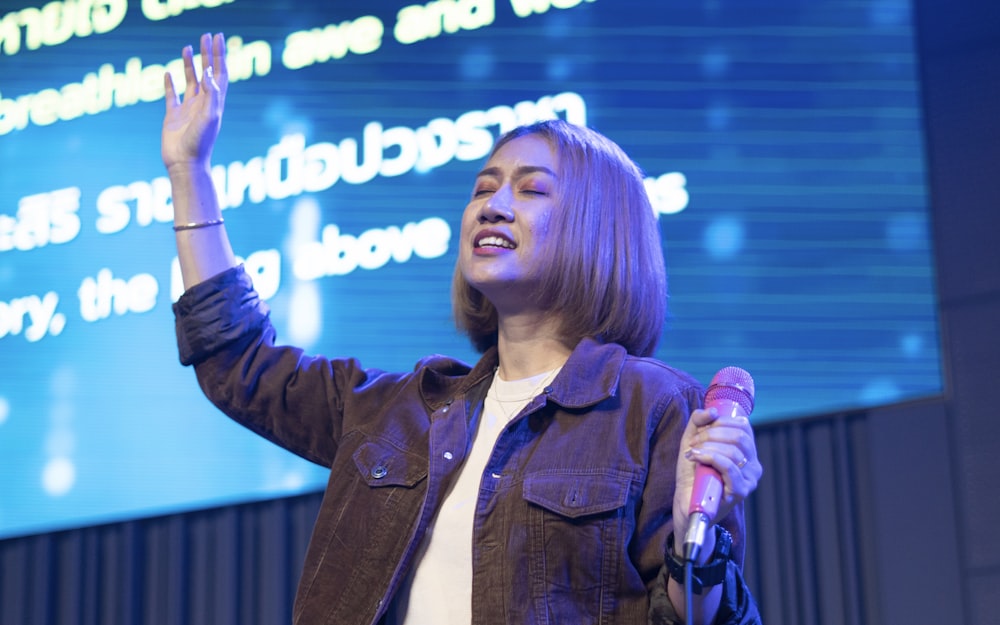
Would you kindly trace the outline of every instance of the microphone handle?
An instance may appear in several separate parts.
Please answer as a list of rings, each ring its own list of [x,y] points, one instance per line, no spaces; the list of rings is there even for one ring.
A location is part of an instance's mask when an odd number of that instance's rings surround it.
[[[700,463],[696,466],[693,488],[689,508],[689,524],[684,540],[684,556],[686,560],[693,561],[697,559],[704,544],[706,533],[716,519],[723,490],[723,483],[719,472],[712,466]],[[739,403],[725,398],[716,398],[705,407],[715,408],[721,418],[728,416],[745,416],[746,412]]]
[[[718,472],[712,466],[701,464],[696,467],[694,486],[689,511],[689,523],[683,544],[685,560],[695,561],[698,557],[705,540],[705,536],[717,514],[723,488],[722,480]]]

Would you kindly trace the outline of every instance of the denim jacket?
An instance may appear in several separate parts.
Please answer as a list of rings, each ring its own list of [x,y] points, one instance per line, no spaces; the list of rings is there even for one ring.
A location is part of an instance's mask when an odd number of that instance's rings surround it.
[[[442,356],[427,357],[405,374],[364,369],[357,360],[314,357],[294,348],[275,345],[266,305],[257,298],[247,274],[238,266],[188,290],[174,306],[181,362],[194,365],[202,390],[220,410],[249,429],[308,460],[330,468],[330,477],[306,556],[293,611],[295,624],[378,624],[414,560],[415,552],[467,453],[498,358],[494,348],[473,367]],[[662,577],[666,537],[672,529],[671,515],[679,441],[689,413],[703,401],[702,387],[692,378],[655,360],[629,356],[621,346],[584,339],[575,349],[559,374],[500,434],[483,475],[474,520],[472,615],[476,625],[541,623],[584,624],[639,624],[674,621]],[[723,606],[719,622],[744,623],[749,608],[738,566],[733,565],[726,593],[745,605]],[[743,520],[741,507],[722,521],[733,535],[736,565],[743,559]]]

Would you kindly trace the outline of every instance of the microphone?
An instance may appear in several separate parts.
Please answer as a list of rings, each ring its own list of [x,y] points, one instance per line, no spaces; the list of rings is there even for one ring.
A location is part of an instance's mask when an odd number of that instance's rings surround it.
[[[684,541],[684,558],[689,561],[696,561],[704,544],[706,534],[718,511],[723,488],[722,480],[718,471],[709,465],[698,463],[689,508],[689,525]],[[716,409],[720,417],[748,417],[754,408],[754,382],[749,373],[738,367],[726,367],[719,371],[712,379],[706,393],[705,409]]]

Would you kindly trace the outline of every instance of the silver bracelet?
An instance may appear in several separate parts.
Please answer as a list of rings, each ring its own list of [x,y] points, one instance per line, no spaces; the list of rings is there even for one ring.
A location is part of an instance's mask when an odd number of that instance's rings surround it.
[[[220,216],[219,218],[203,222],[194,222],[173,226],[173,230],[177,232],[185,230],[190,230],[220,225],[224,223],[224,219]]]

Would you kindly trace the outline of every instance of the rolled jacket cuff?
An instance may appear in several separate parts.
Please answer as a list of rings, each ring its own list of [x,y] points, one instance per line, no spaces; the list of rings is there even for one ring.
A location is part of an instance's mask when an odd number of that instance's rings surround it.
[[[252,280],[240,264],[188,289],[173,306],[180,362],[185,366],[199,363],[224,347],[249,335],[255,335],[267,322],[270,310],[253,289]]]

